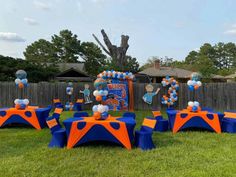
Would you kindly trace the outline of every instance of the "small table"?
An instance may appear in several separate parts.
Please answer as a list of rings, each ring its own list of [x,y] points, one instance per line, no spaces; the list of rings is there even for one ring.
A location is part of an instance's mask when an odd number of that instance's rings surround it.
[[[51,107],[44,108],[30,107],[30,106],[25,109],[8,108],[4,108],[0,109],[0,127],[2,127],[6,125],[14,123],[18,123],[23,124],[30,125],[36,129],[40,130],[46,126],[46,120],[49,115],[49,113],[51,109]]]
[[[131,149],[131,142],[134,138],[134,128],[136,124],[135,120],[133,118],[129,117],[114,117],[110,116],[105,120],[97,120],[93,117],[84,117],[70,118],[62,122],[65,126],[68,139],[67,142],[67,148],[72,148],[79,145],[87,142],[96,141],[107,141],[117,143],[124,146],[125,148],[130,149]]]
[[[167,112],[170,125],[171,130],[172,128],[173,133],[177,133],[177,132],[186,128],[202,128],[214,131],[217,133],[221,133],[221,122],[224,116],[225,115],[221,113],[211,112],[205,111],[191,112],[187,110],[183,110],[179,111],[175,110],[169,110]]]

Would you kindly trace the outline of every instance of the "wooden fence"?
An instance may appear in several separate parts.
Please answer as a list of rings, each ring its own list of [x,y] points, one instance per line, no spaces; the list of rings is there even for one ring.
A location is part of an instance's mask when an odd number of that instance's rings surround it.
[[[191,100],[195,100],[199,101],[202,107],[210,107],[219,110],[236,109],[236,83],[208,83],[203,85],[200,89],[194,92],[190,92],[186,84],[180,84],[180,88],[178,94],[179,99],[176,107],[179,109],[186,108],[187,102]],[[24,90],[23,95],[24,98],[28,98],[30,100],[30,104],[35,105],[44,106],[48,105],[52,105],[53,98],[59,98],[64,104],[68,98],[65,92],[67,84],[62,82],[56,83],[40,82],[42,83],[30,83],[28,87]],[[167,88],[163,88],[160,84],[153,84],[154,88],[161,87],[161,90],[158,95],[153,97],[153,104],[149,105],[143,102],[142,97],[145,93],[145,84],[135,83],[134,86],[134,100],[135,110],[145,110],[160,109],[166,107],[160,103],[162,95],[167,93]],[[20,92],[13,82],[0,82],[0,107],[7,107],[12,106],[15,99],[20,97]],[[83,83],[79,83],[74,85],[74,94],[72,97],[73,101],[84,96],[78,92],[84,89]],[[83,109],[91,109],[91,105],[86,105]],[[90,82],[91,90],[94,90],[93,83]],[[93,100],[94,98],[92,95],[91,97]]]

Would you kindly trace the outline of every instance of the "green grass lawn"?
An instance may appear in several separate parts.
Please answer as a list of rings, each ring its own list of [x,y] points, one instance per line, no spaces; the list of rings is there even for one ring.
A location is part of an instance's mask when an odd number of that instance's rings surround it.
[[[168,176],[172,177],[183,176],[236,176],[236,135],[223,133],[217,134],[209,132],[195,131],[191,131],[181,132],[174,135],[171,132],[161,133],[154,132],[153,138],[157,148],[150,151],[142,151],[136,147],[130,150],[117,146],[109,144],[91,144],[68,150],[66,148],[60,149],[55,148],[51,149],[47,147],[51,137],[49,129],[45,129],[38,131],[32,128],[24,127],[16,128],[10,127],[0,129],[0,177],[29,176],[29,177],[40,176],[50,176],[54,177],[59,176],[61,177],[66,176],[98,176],[103,177],[126,176],[130,177],[149,176]],[[151,112],[140,111],[136,111],[137,119],[137,124],[136,128],[140,127],[143,118],[148,115],[151,116]],[[63,112],[61,120],[72,116],[74,112]],[[112,113],[112,115],[121,115],[121,113]]]

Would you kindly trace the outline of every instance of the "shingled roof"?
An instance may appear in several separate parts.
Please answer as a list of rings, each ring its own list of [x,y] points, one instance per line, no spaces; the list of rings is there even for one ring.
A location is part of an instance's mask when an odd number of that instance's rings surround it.
[[[231,74],[224,77],[227,79],[232,79],[236,78],[236,73],[235,73],[233,74]]]
[[[86,73],[85,71],[84,64],[85,63],[58,63],[57,65],[60,71],[63,72],[72,68],[81,72]]]
[[[138,73],[143,74],[145,74],[151,77],[163,77],[168,76],[172,77],[185,79],[190,77],[193,71],[183,69],[179,68],[169,67],[164,67],[160,66],[160,62],[157,60],[156,62],[155,60],[154,66],[151,67],[144,70]],[[212,75],[212,79],[225,79],[225,77],[224,76],[216,75]]]
[[[162,77],[169,76],[179,78],[189,78],[192,72],[193,71],[189,71],[184,69],[168,67],[161,67],[158,69],[154,67],[149,67],[151,68],[148,68],[140,72],[139,73],[148,75],[154,77]]]

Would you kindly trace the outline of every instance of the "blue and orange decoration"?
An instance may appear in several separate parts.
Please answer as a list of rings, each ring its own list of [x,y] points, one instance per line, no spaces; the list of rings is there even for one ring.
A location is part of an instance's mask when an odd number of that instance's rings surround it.
[[[104,93],[99,94],[95,92],[94,95],[95,96],[97,101],[102,101],[102,104],[107,105],[108,105],[110,111],[111,110],[117,111],[122,110],[126,110],[133,111],[134,109],[134,104],[133,87],[133,83],[134,75],[130,72],[120,72],[112,70],[108,71],[103,71],[102,73],[98,74],[97,79],[94,84],[95,88],[99,91],[102,90],[106,94],[104,98]]]

